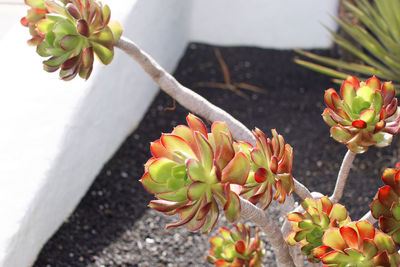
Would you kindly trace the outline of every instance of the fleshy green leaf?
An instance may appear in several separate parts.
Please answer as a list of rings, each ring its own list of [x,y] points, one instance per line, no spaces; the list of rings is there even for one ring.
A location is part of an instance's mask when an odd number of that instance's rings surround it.
[[[104,65],[108,65],[112,60],[114,55],[114,51],[109,49],[108,48],[97,43],[92,43],[92,45],[94,52],[99,59]]]
[[[160,158],[155,161],[149,166],[149,172],[151,176],[156,182],[161,183],[165,182],[172,177],[172,168],[176,166],[176,163],[166,158]]]
[[[110,21],[108,25],[108,28],[109,26],[111,30],[113,35],[114,42],[118,42],[122,35],[123,31],[123,29],[120,23],[116,21]]]
[[[341,143],[347,143],[353,136],[350,132],[343,128],[339,126],[335,127],[332,127],[330,133],[331,131],[331,136],[337,141]]]
[[[65,35],[60,41],[60,47],[66,51],[70,51],[77,48],[80,44],[81,39],[78,36],[74,35]]]
[[[391,238],[385,234],[381,233],[377,233],[374,238],[374,242],[376,245],[379,251],[383,251],[385,250],[390,253],[392,253],[394,252],[396,248]]]
[[[46,9],[44,0],[25,0],[25,4],[26,4],[32,7],[40,9]]]
[[[43,19],[37,23],[37,30],[43,34],[47,34],[49,32],[53,29],[55,22],[49,19]]]
[[[229,222],[233,222],[237,220],[240,216],[240,201],[238,196],[234,193],[230,191],[229,191],[228,195],[229,197],[225,205],[224,206],[224,213],[226,217]]]
[[[346,244],[341,235],[338,228],[329,228],[325,233],[323,237],[323,244],[330,247],[339,250],[343,250],[345,247],[346,249]]]
[[[228,182],[230,183],[242,185],[245,183],[250,169],[250,165],[249,161],[246,156],[243,152],[238,152],[232,160],[224,169],[222,173],[221,180],[224,183]]]
[[[191,200],[197,200],[202,198],[206,192],[207,188],[208,188],[207,184],[200,182],[193,182],[189,187],[187,193],[188,198]]]

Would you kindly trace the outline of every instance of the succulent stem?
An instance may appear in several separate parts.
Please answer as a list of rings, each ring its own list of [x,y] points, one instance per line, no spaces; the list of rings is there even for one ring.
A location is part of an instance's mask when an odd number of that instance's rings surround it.
[[[281,266],[296,267],[290,254],[288,246],[283,238],[282,233],[277,224],[261,209],[257,207],[250,202],[244,199],[240,198],[241,210],[241,216],[246,219],[250,220],[257,224],[264,232],[268,238],[277,258],[281,264]]]
[[[378,220],[373,217],[371,211],[368,211],[360,220],[360,221],[362,220],[366,220],[372,224],[375,224]]]
[[[335,204],[336,203],[340,200],[343,195],[344,188],[347,180],[348,176],[350,170],[356,154],[348,150],[343,159],[342,164],[339,171],[334,191],[331,197],[330,196],[331,201]]]
[[[249,142],[253,145],[255,144],[255,138],[249,129],[239,121],[225,111],[211,103],[201,96],[181,84],[171,75],[165,70],[149,55],[145,52],[136,44],[127,38],[123,36],[115,43],[115,47],[118,47],[140,64],[141,66],[161,88],[162,90],[173,98],[184,107],[192,112],[197,114],[211,121],[223,121],[227,123],[233,135],[234,139]],[[294,178],[295,188],[295,192],[303,199],[312,196],[306,187],[296,180]]]
[[[171,75],[160,66],[152,57],[142,50],[132,41],[122,36],[120,40],[115,45],[137,61],[142,67],[161,88],[165,92],[173,98],[184,107],[192,112],[197,114],[206,119],[212,121],[223,121],[227,123],[235,139],[239,140],[248,141],[254,145],[255,143],[255,139],[251,132],[244,125],[222,109],[212,104],[205,99],[188,88],[185,87],[181,84]]]
[[[295,188],[295,193],[303,200],[307,198],[313,198],[312,194],[311,193],[306,186],[305,186],[293,177]]]

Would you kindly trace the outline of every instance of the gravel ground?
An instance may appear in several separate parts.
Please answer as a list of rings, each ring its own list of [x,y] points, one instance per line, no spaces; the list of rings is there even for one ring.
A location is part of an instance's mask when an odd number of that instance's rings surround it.
[[[164,110],[174,104],[171,98],[160,92],[137,130],[123,143],[121,147],[104,167],[75,211],[43,248],[34,266],[128,266],[132,267],[159,266],[209,266],[204,259],[209,249],[208,240],[209,236],[189,232],[182,228],[164,231],[164,225],[174,220],[145,207],[152,198],[142,187],[138,181],[143,173],[143,165],[149,157],[149,142],[159,138],[161,132],[170,132],[174,126],[184,123],[187,111],[178,105],[174,111]],[[324,123],[320,115],[324,109],[323,98],[324,90],[330,87],[338,88],[328,78],[295,65],[292,60],[296,55],[291,51],[264,49],[248,47],[220,48],[223,57],[228,65],[233,82],[245,82],[265,89],[266,94],[246,93],[250,99],[245,99],[228,90],[209,88],[195,88],[196,91],[237,118],[250,128],[258,127],[270,135],[269,129],[276,128],[294,148],[294,158],[293,175],[312,190],[327,194],[332,192],[339,167],[346,150],[344,146],[329,138],[329,129]],[[357,156],[341,203],[347,207],[352,218],[357,219],[365,213],[378,187],[382,185],[380,175],[384,168],[393,166],[398,158],[398,146],[396,138],[395,144],[388,148],[378,150],[373,148],[363,155]],[[214,53],[213,47],[201,44],[190,44],[175,73],[176,78],[185,85],[191,87],[199,82],[223,82],[222,73]],[[270,247],[266,244],[266,255],[263,266],[275,266]],[[279,207],[274,205],[270,208],[276,219]],[[331,55],[332,51],[313,51],[323,55]],[[222,218],[218,225],[228,225]]]

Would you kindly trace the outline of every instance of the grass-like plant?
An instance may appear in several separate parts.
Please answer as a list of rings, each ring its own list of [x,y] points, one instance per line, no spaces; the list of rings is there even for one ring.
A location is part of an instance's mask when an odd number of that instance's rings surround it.
[[[361,83],[354,77],[348,77],[342,86],[339,96],[333,88],[325,92],[326,107],[322,117],[331,129],[331,136],[348,147],[338,174],[336,185],[333,194],[329,197],[316,192],[312,193],[292,176],[293,149],[274,129],[270,139],[259,129],[251,131],[229,114],[182,85],[162,68],[155,60],[122,34],[122,29],[117,22],[110,24],[111,10],[96,0],[65,0],[61,2],[48,0],[25,0],[30,7],[27,16],[22,19],[22,24],[28,27],[32,36],[28,43],[37,47],[38,54],[49,58],[44,61],[45,71],[60,71],[61,80],[71,80],[79,74],[84,79],[89,78],[95,54],[103,64],[109,64],[117,47],[140,64],[143,68],[163,90],[190,111],[212,122],[210,133],[200,118],[192,114],[187,115],[187,125],[179,125],[168,134],[164,134],[150,145],[152,156],[145,164],[145,171],[141,181],[146,190],[153,194],[156,199],[150,202],[149,207],[168,215],[179,215],[180,220],[166,228],[185,226],[188,230],[209,233],[217,223],[221,209],[229,222],[234,222],[241,218],[255,223],[265,234],[274,250],[277,260],[282,266],[295,267],[303,266],[302,252],[313,263],[321,261],[326,266],[336,266],[393,267],[400,266],[400,257],[395,244],[399,242],[400,209],[398,181],[400,177],[399,171],[394,169],[385,172],[383,179],[387,186],[381,188],[368,213],[358,221],[351,221],[344,206],[336,203],[341,199],[352,163],[356,155],[366,152],[369,146],[383,147],[390,145],[392,138],[400,130],[400,110],[394,94],[395,90],[391,82],[381,83],[375,76]],[[250,227],[237,223],[234,230],[220,228],[221,237],[212,237],[211,242],[212,248],[208,258],[209,262],[221,267],[261,266],[263,250],[257,231],[252,238]],[[282,204],[293,203],[293,191],[304,201],[300,207],[292,206],[281,229],[268,213],[268,207],[274,199]],[[377,218],[381,229],[373,228]],[[286,237],[290,223],[293,231]]]
[[[333,77],[335,82],[341,83],[349,75],[353,75],[361,80],[365,80],[374,75],[384,80],[391,80],[398,89],[400,84],[400,0],[373,0],[372,2],[367,0],[355,0],[353,5],[349,0],[344,0],[343,3],[348,10],[361,22],[357,25],[344,18],[333,18],[348,35],[348,39],[332,30],[327,28],[330,34],[332,39],[337,45],[351,53],[360,62],[350,62],[345,59],[337,59],[321,56],[308,52],[300,50],[295,50],[300,54],[315,62],[298,59],[294,59],[296,63],[313,70]]]

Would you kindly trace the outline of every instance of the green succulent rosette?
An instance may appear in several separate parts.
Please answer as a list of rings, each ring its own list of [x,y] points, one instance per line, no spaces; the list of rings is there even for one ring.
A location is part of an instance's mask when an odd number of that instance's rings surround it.
[[[284,202],[287,195],[290,195],[294,190],[294,181],[291,174],[293,155],[293,150],[291,146],[285,143],[284,138],[280,135],[273,128],[272,132],[272,140],[265,135],[261,130],[255,129],[253,133],[256,139],[256,146],[252,147],[250,144],[241,142],[236,145],[236,149],[245,152],[252,163],[251,171],[245,185],[242,189],[241,195],[254,204],[259,203],[262,209],[267,209],[273,199],[279,199],[280,204]],[[274,188],[276,192],[274,196],[273,193]]]
[[[258,231],[257,227],[253,238],[250,226],[238,223],[233,231],[223,227],[218,229],[221,236],[215,236],[210,239],[210,243],[212,247],[207,257],[207,261],[219,267],[262,267],[262,262],[263,250],[261,242],[258,235]]]
[[[104,6],[99,2],[95,0],[66,0],[62,2],[58,1],[44,0],[27,0],[27,4],[33,7],[28,11],[28,15],[21,20],[22,24],[29,27],[31,34],[34,37],[28,42],[37,46],[37,53],[43,57],[49,57],[43,62],[45,71],[52,72],[60,70],[59,77],[64,80],[70,80],[78,75],[84,79],[88,79],[93,69],[94,55],[96,55],[100,62],[106,65],[112,61],[114,54],[114,44],[120,37],[122,33],[122,29],[118,22],[114,22],[110,23],[111,11],[107,5]]]
[[[180,221],[166,226],[169,228],[184,225],[191,231],[201,230],[204,234],[210,232],[219,217],[219,208],[217,200],[221,204],[227,219],[233,223],[240,215],[240,200],[238,195],[240,188],[245,182],[249,172],[250,164],[244,152],[235,152],[233,148],[233,140],[229,129],[224,122],[215,122],[211,128],[211,133],[207,133],[207,128],[201,120],[190,113],[186,118],[189,126],[179,125],[169,134],[163,134],[160,139],[151,143],[151,151],[153,156],[145,165],[145,172],[141,181],[146,190],[154,195],[157,199],[150,202],[149,207],[169,215],[180,214]]]
[[[333,227],[340,227],[347,224],[351,221],[345,208],[345,207],[339,204],[333,204],[328,197],[325,196],[317,200],[307,198],[302,202],[302,206],[305,211],[304,213],[294,212],[287,215],[287,219],[293,223],[291,224],[293,232],[289,233],[286,239],[287,244],[292,245],[300,244],[302,253],[307,256],[307,259],[311,262],[319,262],[320,260],[312,255],[312,249],[322,246],[322,237],[327,230]]]
[[[342,100],[333,88],[329,89],[325,92],[325,102],[328,107],[324,111],[322,115],[325,121],[331,128],[331,136],[337,141],[346,145],[354,153],[363,153],[368,150],[368,146],[384,147],[390,145],[393,135],[397,134],[400,128],[400,112],[398,106],[398,101],[395,97],[395,88],[391,82],[386,82],[382,84],[376,77],[372,77],[365,82],[360,83],[355,77],[349,76],[343,83],[340,92]]]
[[[380,188],[373,201],[370,207],[373,217],[379,220],[379,227],[382,232],[389,234],[393,238],[394,242],[400,245],[400,178],[400,170],[388,168],[383,172],[382,179],[386,186]]]
[[[339,228],[332,228],[327,230],[323,237],[323,246],[317,248],[313,250],[314,257],[319,258],[326,267],[340,267],[344,266],[353,267],[395,267],[400,266],[400,256],[397,251],[395,244],[391,237],[377,230],[368,221],[364,221],[352,222]]]

